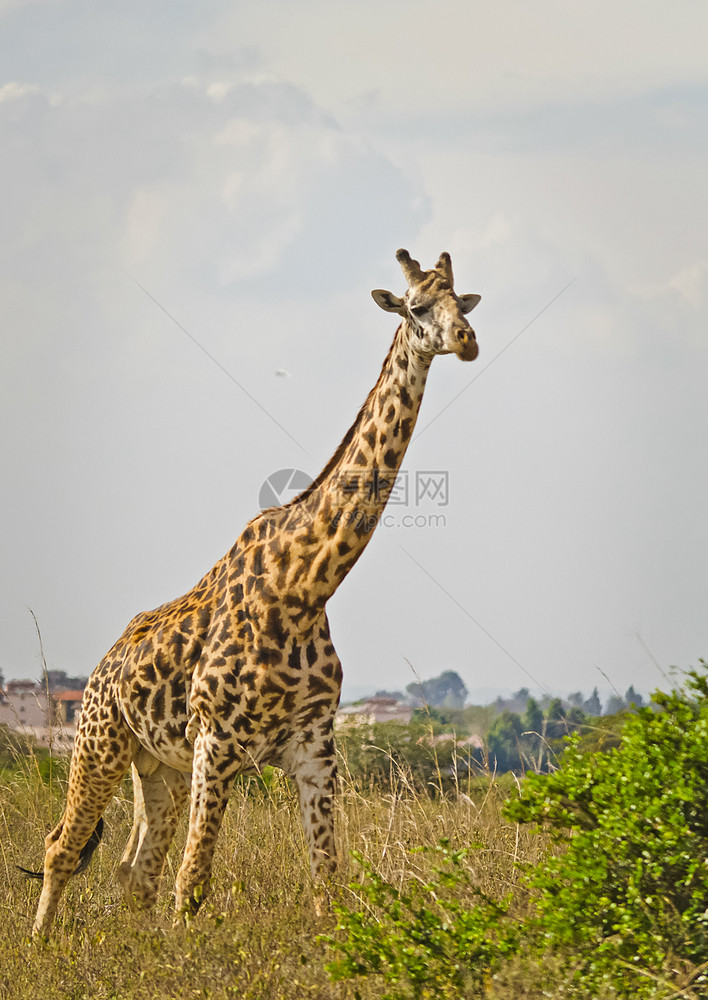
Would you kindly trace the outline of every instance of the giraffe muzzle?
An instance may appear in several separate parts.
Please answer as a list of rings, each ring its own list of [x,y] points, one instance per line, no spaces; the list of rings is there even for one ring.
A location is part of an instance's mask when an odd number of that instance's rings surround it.
[[[474,332],[470,329],[462,329],[456,332],[456,339],[459,346],[456,352],[459,358],[464,361],[472,361],[477,357],[479,349]]]

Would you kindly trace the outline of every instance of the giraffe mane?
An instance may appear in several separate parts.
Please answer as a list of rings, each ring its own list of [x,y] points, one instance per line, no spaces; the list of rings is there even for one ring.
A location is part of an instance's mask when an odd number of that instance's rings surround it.
[[[335,451],[322,470],[308,487],[287,503],[283,507],[291,507],[305,500],[317,490],[338,464],[348,446],[351,442],[367,410],[372,399],[376,394],[384,375],[388,368],[390,360],[401,330],[402,325],[400,323],[382,366],[378,379],[368,394],[352,424],[345,434]]]

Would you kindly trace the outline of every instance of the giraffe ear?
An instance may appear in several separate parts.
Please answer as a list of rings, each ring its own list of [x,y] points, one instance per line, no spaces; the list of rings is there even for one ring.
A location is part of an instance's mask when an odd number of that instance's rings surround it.
[[[472,311],[481,300],[481,296],[478,294],[467,294],[459,296],[461,306],[461,310],[464,315]]]
[[[388,312],[393,312],[404,315],[404,303],[403,299],[399,298],[389,291],[378,289],[374,289],[371,293],[374,300],[380,308]]]

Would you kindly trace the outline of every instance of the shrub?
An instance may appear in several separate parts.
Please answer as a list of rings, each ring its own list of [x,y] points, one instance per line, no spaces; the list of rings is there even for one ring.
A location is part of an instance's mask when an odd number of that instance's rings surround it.
[[[528,872],[528,881],[538,897],[536,923],[542,949],[565,953],[575,969],[575,979],[589,990],[611,987],[619,997],[656,996],[657,981],[705,989],[708,978],[698,967],[708,961],[708,708],[708,682],[704,673],[690,672],[681,690],[654,694],[654,708],[643,708],[625,719],[620,746],[605,753],[582,754],[577,736],[571,737],[558,771],[550,775],[528,774],[518,799],[507,804],[506,815],[519,822],[550,825],[560,849]]]
[[[443,840],[433,849],[440,862],[425,881],[410,880],[401,890],[385,879],[359,854],[352,854],[364,871],[364,881],[350,883],[350,888],[364,906],[349,907],[337,902],[333,904],[338,921],[335,934],[319,938],[342,956],[325,965],[332,981],[366,976],[379,977],[388,987],[381,1000],[455,1000],[481,988],[504,958],[515,949],[518,939],[512,923],[502,921],[510,901],[495,902],[474,885],[472,873],[466,862],[467,850],[451,850],[448,840]]]

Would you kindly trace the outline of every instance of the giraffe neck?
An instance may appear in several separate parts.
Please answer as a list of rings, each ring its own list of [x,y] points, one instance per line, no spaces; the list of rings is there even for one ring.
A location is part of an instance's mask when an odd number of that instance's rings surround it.
[[[405,321],[399,327],[379,378],[333,457],[310,487],[283,510],[292,533],[291,549],[299,565],[298,590],[304,591],[315,607],[321,607],[337,588],[368,544],[389,496],[413,433],[423,395],[432,356],[421,355],[412,348],[410,331]]]

